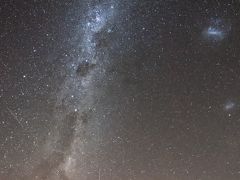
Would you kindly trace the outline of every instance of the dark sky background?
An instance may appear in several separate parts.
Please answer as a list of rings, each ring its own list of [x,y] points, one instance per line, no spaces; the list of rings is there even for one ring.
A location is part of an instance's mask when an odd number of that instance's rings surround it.
[[[236,0],[221,1],[217,0],[192,1],[188,0],[98,0],[64,0],[58,1],[44,0],[9,0],[0,2],[0,180],[163,180],[240,180],[240,1]]]

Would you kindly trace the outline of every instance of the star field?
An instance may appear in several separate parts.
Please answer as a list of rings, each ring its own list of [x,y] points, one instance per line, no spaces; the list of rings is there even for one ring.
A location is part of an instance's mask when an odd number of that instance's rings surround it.
[[[224,1],[184,1],[173,0],[169,1],[155,0],[150,1],[142,0],[118,1],[114,0],[30,1],[12,1],[0,2],[0,166],[0,180],[151,180],[240,180],[240,46],[239,41],[240,23],[240,2],[232,0]]]

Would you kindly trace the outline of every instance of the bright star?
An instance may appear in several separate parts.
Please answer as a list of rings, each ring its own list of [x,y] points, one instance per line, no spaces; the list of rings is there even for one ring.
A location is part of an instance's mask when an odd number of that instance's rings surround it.
[[[101,17],[99,16],[96,17],[96,22],[100,22],[101,21]]]

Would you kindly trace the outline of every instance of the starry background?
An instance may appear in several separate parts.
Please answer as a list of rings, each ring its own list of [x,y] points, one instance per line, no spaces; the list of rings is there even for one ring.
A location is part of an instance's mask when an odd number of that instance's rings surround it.
[[[202,180],[240,180],[240,43],[240,2],[232,0],[224,1],[219,0],[194,2],[185,0],[150,1],[83,0],[43,1],[39,0],[25,1],[11,1],[0,1],[0,176],[1,180],[35,179],[56,180]]]

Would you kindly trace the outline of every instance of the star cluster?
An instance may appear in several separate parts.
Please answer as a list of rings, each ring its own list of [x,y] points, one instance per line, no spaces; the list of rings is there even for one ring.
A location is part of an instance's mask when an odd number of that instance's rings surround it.
[[[203,35],[204,33],[205,38],[211,41],[220,41],[225,39],[228,35],[231,30],[231,25],[228,24],[221,19],[213,19],[215,20],[211,20],[209,27],[205,30],[204,29]]]

